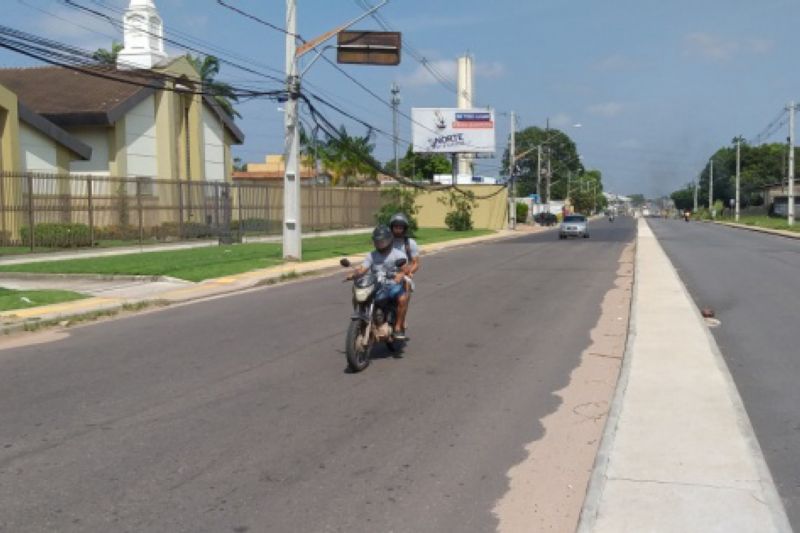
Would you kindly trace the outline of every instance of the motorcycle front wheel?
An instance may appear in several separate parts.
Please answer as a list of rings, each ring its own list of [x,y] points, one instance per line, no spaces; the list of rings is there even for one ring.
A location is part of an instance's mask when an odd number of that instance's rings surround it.
[[[349,369],[353,372],[361,372],[370,364],[370,354],[373,343],[371,338],[364,346],[363,338],[366,333],[367,327],[367,323],[361,320],[352,320],[348,328],[346,339],[346,356]]]

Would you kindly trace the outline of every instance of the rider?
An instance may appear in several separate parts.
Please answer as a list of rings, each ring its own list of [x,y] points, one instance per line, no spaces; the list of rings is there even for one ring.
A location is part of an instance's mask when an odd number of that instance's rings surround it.
[[[404,331],[399,327],[403,325],[400,321],[400,309],[407,308],[408,296],[403,282],[405,275],[404,271],[397,268],[396,263],[399,259],[407,259],[406,253],[393,247],[393,236],[391,230],[386,225],[379,225],[373,230],[372,239],[375,249],[365,257],[363,263],[354,270],[346,279],[352,279],[363,274],[369,270],[378,271],[382,270],[390,280],[389,296],[398,300],[398,318],[395,325],[395,339],[404,339]]]
[[[405,294],[398,301],[398,313],[395,337],[399,339],[405,339],[405,321],[407,314],[410,299],[411,287],[410,279],[419,270],[419,249],[415,240],[409,236],[408,232],[409,228],[409,221],[406,215],[402,213],[396,213],[390,218],[389,225],[394,238],[393,246],[395,250],[403,251],[408,261],[403,270],[407,278],[405,288]]]

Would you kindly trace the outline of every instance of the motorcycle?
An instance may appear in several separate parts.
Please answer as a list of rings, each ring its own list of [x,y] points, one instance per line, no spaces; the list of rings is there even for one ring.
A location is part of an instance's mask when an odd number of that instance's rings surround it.
[[[686,214],[685,212],[684,217],[685,222],[689,222],[690,220],[690,216],[687,212]]]
[[[347,331],[345,351],[348,367],[353,372],[363,371],[370,364],[370,354],[375,344],[383,341],[391,352],[398,351],[400,342],[393,337],[397,311],[397,300],[389,295],[390,280],[383,271],[374,272],[370,270],[353,279],[353,302],[354,312],[351,316],[351,321]],[[406,264],[407,259],[398,259],[394,264],[399,269]],[[340,260],[341,267],[350,267],[352,262],[344,258]]]

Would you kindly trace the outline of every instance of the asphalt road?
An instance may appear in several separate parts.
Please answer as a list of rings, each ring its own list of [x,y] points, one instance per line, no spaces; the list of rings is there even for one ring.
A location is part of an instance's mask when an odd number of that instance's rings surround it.
[[[722,324],[712,330],[743,400],[793,528],[800,532],[800,401],[800,241],[715,225],[650,219],[652,228],[699,307],[711,307]],[[680,350],[680,341],[676,339],[675,349]]]
[[[364,374],[345,373],[344,336],[350,312],[350,287],[335,276],[285,285],[74,329],[68,339],[0,351],[0,531],[188,531],[315,531],[492,531],[498,523],[490,510],[508,488],[507,470],[525,458],[525,444],[542,437],[540,419],[557,408],[559,399],[552,393],[565,386],[598,318],[602,297],[613,285],[621,250],[635,236],[632,219],[594,222],[591,239],[559,241],[554,231],[425,256],[409,319],[409,343],[404,358],[396,359],[381,351]]]

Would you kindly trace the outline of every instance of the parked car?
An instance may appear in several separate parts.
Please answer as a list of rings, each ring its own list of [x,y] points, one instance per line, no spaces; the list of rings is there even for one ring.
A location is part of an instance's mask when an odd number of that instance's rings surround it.
[[[584,215],[572,214],[564,217],[559,229],[559,239],[565,239],[570,236],[588,238],[590,237],[587,219]]]
[[[538,224],[544,226],[554,226],[557,222],[557,217],[555,214],[543,212],[539,212],[534,217],[534,221]]]

